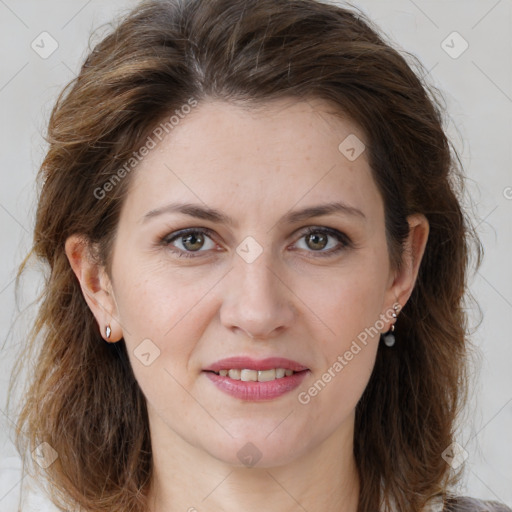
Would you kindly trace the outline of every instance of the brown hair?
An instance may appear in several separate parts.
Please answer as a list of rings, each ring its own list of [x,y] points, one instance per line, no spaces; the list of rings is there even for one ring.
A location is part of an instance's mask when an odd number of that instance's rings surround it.
[[[123,19],[88,55],[78,75],[61,93],[52,112],[48,132],[49,149],[38,174],[42,184],[37,213],[32,253],[50,265],[38,314],[26,351],[15,368],[38,347],[38,358],[18,421],[18,448],[22,454],[46,440],[60,457],[45,471],[55,500],[65,508],[74,504],[91,511],[146,511],[146,493],[151,477],[152,458],[145,399],[133,375],[123,342],[106,345],[63,250],[68,235],[82,233],[97,250],[97,258],[109,269],[110,246],[130,181],[130,173],[99,200],[97,193],[133,155],[160,121],[193,98],[198,102],[210,98],[251,106],[282,98],[319,98],[332,102],[339,114],[350,118],[366,132],[371,170],[384,200],[387,237],[391,262],[399,267],[403,241],[408,233],[407,214],[424,213],[430,224],[429,239],[412,295],[396,323],[396,344],[392,349],[379,347],[374,371],[356,410],[354,449],[361,482],[359,512],[374,512],[379,508],[383,483],[386,511],[391,499],[402,510],[418,512],[430,497],[445,493],[458,477],[440,456],[453,440],[455,421],[467,399],[467,321],[464,305],[472,241],[478,266],[482,248],[461,205],[463,186],[460,162],[443,129],[443,105],[437,91],[417,76],[423,67],[411,55],[409,63],[361,13],[312,0],[163,0],[144,2]]]

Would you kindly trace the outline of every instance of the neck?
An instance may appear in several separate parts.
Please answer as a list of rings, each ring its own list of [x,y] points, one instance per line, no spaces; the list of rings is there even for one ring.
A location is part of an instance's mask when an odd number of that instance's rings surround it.
[[[149,495],[149,512],[215,511],[222,510],[228,512],[243,510],[250,512],[289,512],[299,510],[330,512],[357,512],[359,492],[359,477],[353,453],[353,422],[343,426],[313,449],[283,465],[260,467],[238,467],[213,457],[205,450],[189,444],[157,418],[151,424],[153,460],[153,472]]]

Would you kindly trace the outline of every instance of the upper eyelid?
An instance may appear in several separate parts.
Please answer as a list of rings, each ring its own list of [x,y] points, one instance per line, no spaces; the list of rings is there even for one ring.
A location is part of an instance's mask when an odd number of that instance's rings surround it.
[[[203,233],[211,238],[213,238],[214,231],[208,228],[190,227],[192,228],[186,228],[173,231],[161,238],[163,242],[172,240],[177,239],[189,233],[197,233],[195,232]]]

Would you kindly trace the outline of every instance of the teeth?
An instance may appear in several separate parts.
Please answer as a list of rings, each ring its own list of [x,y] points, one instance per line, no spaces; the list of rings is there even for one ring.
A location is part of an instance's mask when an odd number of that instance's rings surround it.
[[[269,369],[271,370],[258,371],[257,374],[257,378],[259,382],[263,382],[275,380],[276,378],[276,370],[274,369]]]
[[[258,381],[258,377],[259,372],[255,370],[243,369],[240,372],[240,380],[245,381]]]
[[[240,380],[241,378],[241,370],[239,369],[230,369],[228,373],[228,374],[231,379]]]
[[[266,382],[292,375],[295,371],[288,369],[278,368],[276,369],[262,370],[240,369],[224,369],[217,372],[220,376],[229,376],[229,378],[236,380]]]

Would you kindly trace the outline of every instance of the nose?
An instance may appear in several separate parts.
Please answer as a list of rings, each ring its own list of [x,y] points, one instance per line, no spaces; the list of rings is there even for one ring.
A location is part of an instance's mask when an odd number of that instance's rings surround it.
[[[234,259],[234,267],[226,278],[224,296],[220,314],[221,322],[225,327],[233,331],[241,331],[252,339],[268,339],[280,334],[293,324],[296,310],[293,305],[294,294],[285,280],[279,273],[276,265],[272,265],[271,256],[266,253],[270,251],[264,251],[255,261],[248,263],[236,255]]]

